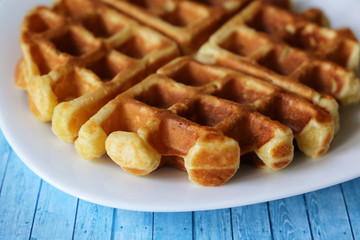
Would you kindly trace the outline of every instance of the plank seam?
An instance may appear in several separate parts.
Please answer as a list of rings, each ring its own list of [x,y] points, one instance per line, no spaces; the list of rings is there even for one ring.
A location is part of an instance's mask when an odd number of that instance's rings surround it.
[[[114,227],[116,214],[116,210],[117,209],[113,208],[113,213],[111,227],[111,234],[110,239],[113,240],[114,238]]]
[[[29,240],[30,240],[32,235],[34,224],[35,217],[37,212],[38,204],[41,191],[43,182],[42,178],[40,181],[40,183],[39,190],[37,196],[36,202],[35,205],[34,212],[32,220],[31,228],[30,229]]]
[[[77,201],[75,214],[73,228],[72,239],[74,239],[75,232],[77,219],[78,209],[79,203],[79,199],[78,197]]]
[[[152,235],[151,239],[154,239],[154,212],[152,212]]]
[[[306,200],[306,196],[304,193],[303,196],[305,207],[307,219],[309,227],[310,235],[311,233],[311,238],[314,239],[313,231],[312,228],[310,220],[310,218],[308,210],[308,205]]]
[[[236,239],[234,237],[233,223],[233,219],[232,214],[233,216],[232,212],[232,208],[230,208],[230,220],[231,232],[232,240]]]
[[[194,218],[194,212],[192,212],[192,240],[196,239],[195,238],[195,226],[194,228],[195,222],[194,224],[195,221],[194,220],[195,216]]]
[[[356,239],[355,236],[352,224],[349,213],[348,209],[348,205],[346,200],[343,188],[343,184],[340,184],[340,187],[344,203],[345,207],[348,220],[352,235],[352,238],[355,239]]]
[[[1,194],[1,193],[5,177],[7,169],[9,162],[10,157],[13,152],[13,151],[8,145],[7,147],[9,148],[9,152],[8,157],[7,155],[5,162],[6,160],[5,166],[4,173],[1,180],[0,189],[0,196]]]
[[[267,210],[268,216],[269,226],[271,234],[271,239],[274,239],[273,228],[271,219],[271,215],[270,211],[269,202],[267,202],[266,207],[267,205]]]

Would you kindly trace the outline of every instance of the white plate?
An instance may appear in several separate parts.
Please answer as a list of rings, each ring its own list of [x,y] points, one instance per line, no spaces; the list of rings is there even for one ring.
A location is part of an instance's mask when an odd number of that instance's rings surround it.
[[[125,209],[147,211],[185,211],[224,208],[245,205],[287,197],[315,190],[339,183],[360,176],[360,147],[360,104],[341,108],[342,123],[342,129],[333,142],[330,151],[324,157],[314,160],[297,153],[293,163],[284,170],[275,172],[251,168],[242,166],[234,178],[223,186],[214,188],[202,187],[193,184],[187,180],[187,174],[179,170],[164,168],[144,177],[133,176],[125,172],[106,157],[96,161],[87,161],[80,158],[76,153],[72,145],[59,140],[52,132],[49,124],[39,122],[32,115],[29,110],[25,93],[14,86],[14,70],[17,62],[21,56],[19,46],[19,34],[20,24],[28,9],[40,3],[50,4],[49,1],[32,0],[24,1],[4,0],[0,6],[0,65],[0,126],[10,144],[25,164],[33,171],[47,182],[67,193],[88,201],[107,206]],[[360,8],[360,1],[354,0],[343,0],[341,5],[337,0],[317,0],[316,4],[322,7],[330,17],[332,23],[335,27],[350,26],[360,38],[360,16],[357,12]],[[311,0],[295,1],[295,6],[301,10],[310,6]]]

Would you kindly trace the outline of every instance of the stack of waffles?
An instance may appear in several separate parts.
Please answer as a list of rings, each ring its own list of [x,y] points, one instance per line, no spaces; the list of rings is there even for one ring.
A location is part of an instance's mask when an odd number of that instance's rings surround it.
[[[205,186],[216,186],[224,184],[237,172],[241,162],[276,170],[284,168],[294,159],[294,147],[313,159],[327,153],[334,135],[340,129],[338,103],[351,104],[360,101],[360,81],[356,76],[360,53],[360,46],[350,29],[332,30],[325,16],[320,10],[311,9],[301,14],[292,12],[290,2],[285,0],[196,0],[138,0],[134,1],[116,0],[59,0],[51,7],[38,7],[27,13],[21,29],[21,46],[23,57],[19,62],[16,72],[16,84],[27,91],[31,111],[40,121],[51,121],[54,133],[63,140],[74,143],[76,151],[85,159],[98,158],[106,154],[126,171],[138,175],[145,175],[163,166],[170,166],[187,171],[190,181]]]

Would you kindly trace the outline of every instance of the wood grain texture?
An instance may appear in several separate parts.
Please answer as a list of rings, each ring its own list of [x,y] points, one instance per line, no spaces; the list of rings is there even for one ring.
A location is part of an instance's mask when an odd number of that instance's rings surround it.
[[[268,214],[268,208],[266,203],[258,204],[240,207],[232,208],[232,221],[233,233],[234,239],[264,239],[262,240],[268,239],[272,239],[272,235],[270,225],[270,220]]]
[[[230,209],[219,209],[221,210],[204,211],[194,212],[193,219],[193,238],[201,240],[217,239],[226,240],[233,238],[232,233],[231,214]]]
[[[355,239],[360,239],[360,178],[353,180],[342,184],[342,187],[346,206],[349,217],[350,223],[352,229],[353,235]]]
[[[0,239],[28,239],[30,235],[33,219],[38,197],[39,188],[41,180],[33,173],[29,169],[23,165],[19,158],[11,151],[9,154],[8,162],[0,196]]]
[[[113,230],[111,239],[117,240],[118,239],[152,239],[153,229],[153,213],[133,211],[131,211],[116,209],[114,213],[113,223],[112,228]]]
[[[272,230],[274,239],[281,239],[288,240],[292,239],[296,240],[305,239],[311,239],[311,232],[310,227],[308,222],[308,218],[303,195],[288,198],[275,201],[269,202],[269,210],[271,221]]]
[[[12,151],[4,136],[3,135],[2,131],[0,129],[0,193],[2,188],[5,173],[7,166],[8,161],[11,151]]]
[[[154,213],[154,229],[153,240],[171,240],[175,239],[190,240],[192,239],[192,212],[182,212],[178,213]]]
[[[43,181],[40,192],[33,225],[33,229],[31,233],[31,239],[71,239],[73,234],[77,205],[78,199],[66,194],[44,182]]]
[[[111,238],[112,224],[114,209],[87,202],[82,200],[79,200],[78,208],[76,218],[74,233],[74,240],[88,240],[109,239]]]
[[[305,195],[306,203],[308,210],[310,226],[311,226],[313,239],[317,239],[321,240],[328,239],[352,239],[352,234],[342,192],[340,188],[340,184],[335,186],[306,194]]]

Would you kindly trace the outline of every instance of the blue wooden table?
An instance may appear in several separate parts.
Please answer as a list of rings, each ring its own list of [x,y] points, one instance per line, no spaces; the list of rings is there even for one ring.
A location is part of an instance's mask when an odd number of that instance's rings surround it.
[[[84,201],[59,191],[42,180],[28,169],[21,161],[8,144],[2,133],[0,131],[0,239],[8,240],[17,239],[152,239],[219,239],[223,240],[232,239],[360,239],[360,178],[348,182],[310,193],[279,200],[241,207],[208,211],[173,213],[140,212],[109,208]]]

